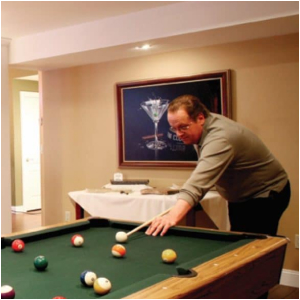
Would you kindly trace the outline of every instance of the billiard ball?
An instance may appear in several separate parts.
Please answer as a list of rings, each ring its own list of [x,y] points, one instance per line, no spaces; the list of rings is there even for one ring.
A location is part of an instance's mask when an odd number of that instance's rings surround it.
[[[174,250],[170,249],[167,249],[162,252],[162,258],[163,262],[168,263],[172,263],[176,260],[177,256],[176,252]]]
[[[83,285],[88,286],[93,286],[94,282],[97,278],[97,276],[94,272],[86,270],[87,271],[82,272],[80,276],[80,279]]]
[[[106,294],[110,291],[112,286],[111,287],[111,283],[107,278],[101,277],[96,279],[93,286],[95,293],[102,295]]]
[[[5,285],[1,287],[1,299],[14,299],[15,297],[15,293],[14,289],[10,286],[9,285]]]
[[[120,232],[122,231],[118,232],[117,231],[115,238],[117,242],[121,243],[125,243],[127,241],[128,237],[126,233],[124,232]]]
[[[73,246],[78,247],[82,246],[83,242],[84,244],[84,239],[81,235],[77,234],[76,234],[71,238],[71,242]]]
[[[23,251],[25,247],[25,243],[21,240],[19,239],[17,239],[13,241],[11,246],[14,251],[17,252],[21,252]]]
[[[56,296],[51,299],[67,299],[65,297],[61,296]]]
[[[124,257],[126,253],[126,249],[123,245],[119,244],[117,244],[113,246],[111,250],[113,256],[118,257]]]
[[[47,260],[44,256],[40,255],[41,256],[37,256],[34,260],[34,265],[37,270],[42,271],[46,269],[48,265],[48,261]]]

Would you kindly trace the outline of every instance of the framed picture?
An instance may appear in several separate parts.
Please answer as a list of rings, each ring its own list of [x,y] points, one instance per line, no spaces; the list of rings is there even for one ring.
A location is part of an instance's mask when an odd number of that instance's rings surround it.
[[[137,167],[166,168],[170,167],[187,168],[195,167],[197,160],[197,155],[193,145],[185,145],[170,129],[167,119],[167,109],[170,102],[179,96],[186,94],[190,94],[199,97],[210,111],[231,117],[230,80],[230,70],[216,72],[183,77],[171,78],[122,83],[117,84],[118,143],[119,149],[119,167]]]

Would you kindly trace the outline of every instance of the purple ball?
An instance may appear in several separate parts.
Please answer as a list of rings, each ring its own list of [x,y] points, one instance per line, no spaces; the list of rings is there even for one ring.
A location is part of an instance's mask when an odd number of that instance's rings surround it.
[[[15,297],[15,293],[14,289],[11,286],[5,285],[1,287],[1,299],[14,299]]]

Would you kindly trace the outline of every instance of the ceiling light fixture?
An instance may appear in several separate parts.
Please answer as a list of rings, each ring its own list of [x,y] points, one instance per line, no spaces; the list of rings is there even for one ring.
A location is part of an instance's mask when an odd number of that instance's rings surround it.
[[[135,47],[135,49],[140,50],[147,50],[151,48],[152,47],[148,44],[144,44],[143,46],[139,47]]]

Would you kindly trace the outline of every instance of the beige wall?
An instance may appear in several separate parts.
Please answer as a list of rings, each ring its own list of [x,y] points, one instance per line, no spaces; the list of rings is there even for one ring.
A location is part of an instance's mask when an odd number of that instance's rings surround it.
[[[281,162],[288,172],[292,187],[292,197],[290,205],[282,219],[278,233],[291,238],[286,257],[285,268],[298,270],[298,252],[294,245],[294,235],[299,232],[299,204],[298,135],[298,101],[299,97],[298,84],[299,63],[298,58],[298,35],[284,36],[188,50],[139,58],[130,59],[46,72],[42,72],[43,112],[44,116],[42,169],[44,185],[43,220],[45,225],[63,221],[65,210],[74,211],[74,205],[68,197],[68,192],[88,188],[99,188],[110,180],[114,172],[118,171],[116,104],[116,91],[115,84],[119,82],[188,75],[227,69],[232,69],[232,94],[233,118],[251,129],[262,139]],[[182,184],[189,176],[191,170],[177,170],[147,169],[121,169],[122,174],[130,178],[148,178],[153,186],[167,186],[173,183]]]
[[[10,109],[9,81],[9,41],[2,38],[1,43],[1,234],[7,234],[11,233],[12,229],[11,204],[11,163],[10,148]]]
[[[12,155],[12,204],[14,206],[18,206],[23,205],[22,190],[22,163],[21,140],[21,134],[20,111],[20,92],[23,91],[34,92],[38,92],[38,81],[21,80],[13,79],[12,82],[12,111],[13,115],[12,122]]]

